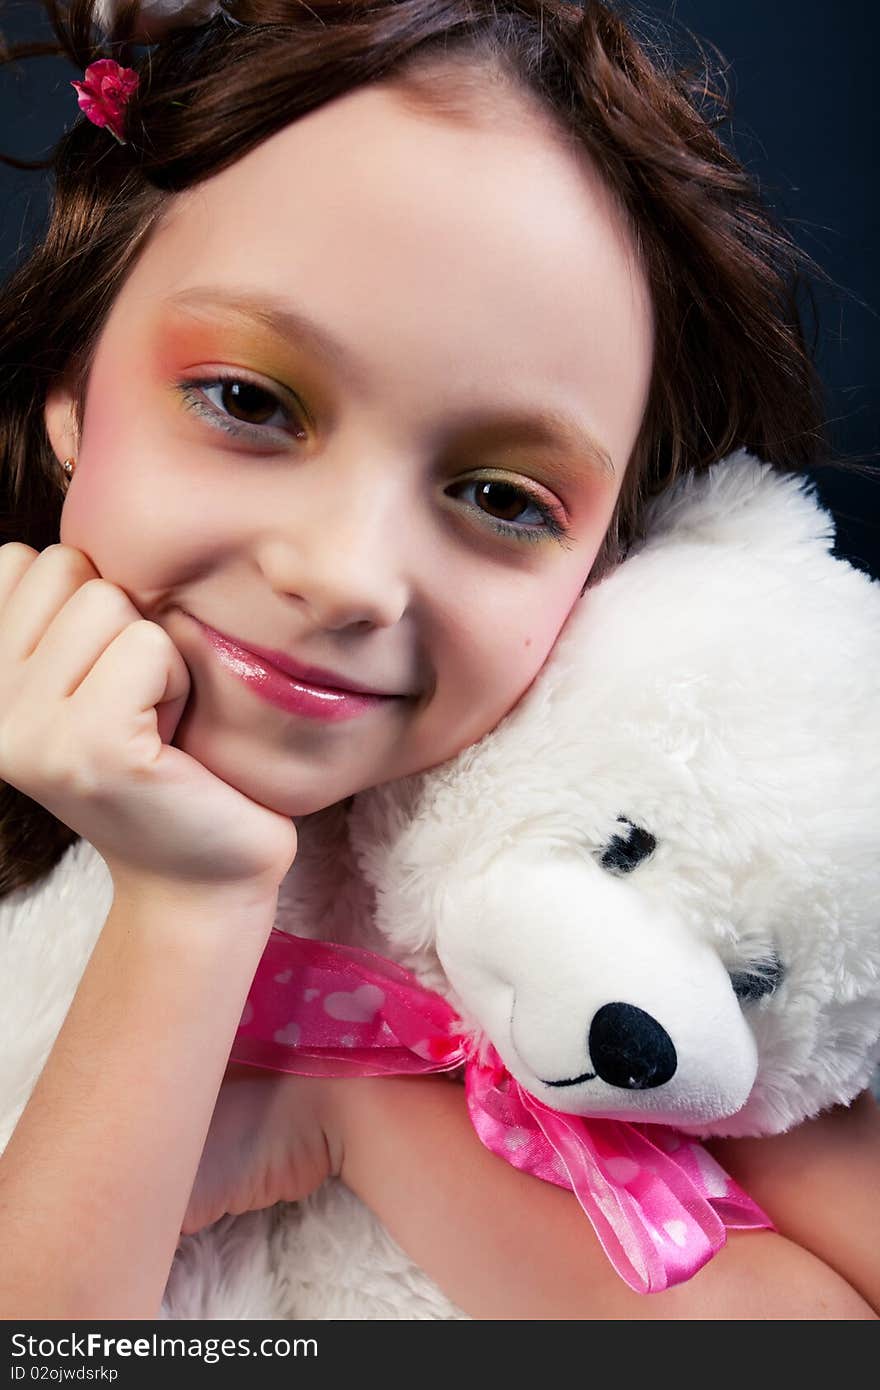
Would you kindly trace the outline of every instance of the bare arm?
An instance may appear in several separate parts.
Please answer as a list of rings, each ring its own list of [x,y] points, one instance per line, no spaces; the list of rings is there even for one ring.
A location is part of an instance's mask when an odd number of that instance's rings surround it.
[[[471,1316],[481,1319],[715,1319],[862,1320],[876,1317],[870,1305],[837,1273],[816,1256],[778,1233],[729,1231],[727,1245],[690,1281],[659,1294],[641,1295],[632,1292],[615,1273],[573,1194],[518,1171],[484,1148],[469,1123],[463,1088],[441,1078],[380,1078],[337,1082],[338,1174],[382,1220],[402,1248]]]
[[[849,1106],[833,1109],[783,1135],[755,1139],[715,1140],[710,1146],[720,1162],[772,1216],[779,1231],[833,1268],[880,1313],[880,1107],[868,1090]]]
[[[155,1318],[158,1313],[217,1093],[246,995],[274,918],[275,901],[230,894],[159,892],[152,884],[148,893],[117,894],[61,1030],[0,1163],[0,1316],[7,1318]]]

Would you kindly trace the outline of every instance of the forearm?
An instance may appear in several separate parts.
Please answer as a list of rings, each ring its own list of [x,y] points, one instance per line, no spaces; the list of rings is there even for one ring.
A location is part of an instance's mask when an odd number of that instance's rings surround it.
[[[783,1135],[762,1138],[713,1141],[711,1148],[722,1164],[770,1214],[778,1230],[832,1267],[880,1313],[880,1106],[867,1090],[849,1108],[837,1107]]]
[[[438,1078],[386,1078],[346,1080],[340,1176],[381,1219],[401,1247],[466,1312],[479,1319],[871,1319],[873,1311],[835,1272],[805,1250],[773,1232],[730,1232],[726,1246],[692,1280],[660,1294],[640,1295],[630,1290],[613,1270],[574,1194],[516,1170],[483,1147],[470,1125],[463,1088]]]
[[[219,897],[152,896],[115,898],[63,1025],[0,1163],[0,1312],[4,1318],[157,1317],[215,1100],[244,1001],[273,919],[274,905]]]

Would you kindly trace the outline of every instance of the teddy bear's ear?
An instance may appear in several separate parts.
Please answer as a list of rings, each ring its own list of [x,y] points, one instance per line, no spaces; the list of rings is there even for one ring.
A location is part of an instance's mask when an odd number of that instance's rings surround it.
[[[773,555],[806,545],[814,548],[818,541],[826,551],[832,552],[836,537],[835,519],[821,502],[814,479],[799,471],[786,471],[762,461],[740,448],[701,472],[688,472],[673,483],[667,490],[649,502],[646,513],[644,549],[668,544],[672,533],[692,543],[747,545],[751,554],[763,552]]]

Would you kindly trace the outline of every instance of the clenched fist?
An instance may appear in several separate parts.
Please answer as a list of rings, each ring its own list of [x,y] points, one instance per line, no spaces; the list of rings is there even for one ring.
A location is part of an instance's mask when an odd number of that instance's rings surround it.
[[[144,618],[121,588],[101,577],[82,551],[60,543],[39,552],[20,542],[0,545],[0,777],[26,794],[95,846],[114,875],[155,879],[164,883],[215,888],[229,885],[268,892],[278,887],[296,857],[297,839],[293,821],[256,802],[216,776],[190,755],[170,744],[190,692],[190,671],[164,628]]]

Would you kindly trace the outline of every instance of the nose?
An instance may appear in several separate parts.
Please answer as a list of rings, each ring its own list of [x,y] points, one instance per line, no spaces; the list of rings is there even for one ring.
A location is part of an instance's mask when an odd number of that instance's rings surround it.
[[[406,555],[402,552],[400,518],[402,498],[386,481],[357,479],[352,471],[328,478],[320,502],[316,493],[296,508],[297,523],[281,528],[276,524],[262,540],[259,561],[268,581],[276,591],[297,599],[310,610],[315,627],[331,630],[352,626],[391,627],[401,620],[407,606]]]
[[[588,1043],[590,1058],[598,1076],[612,1086],[633,1090],[647,1089],[659,1086],[671,1079],[677,1068],[677,1055],[671,1039],[663,1027],[650,1014],[635,1006],[621,1001],[603,1005],[595,1015],[590,1026]]]

